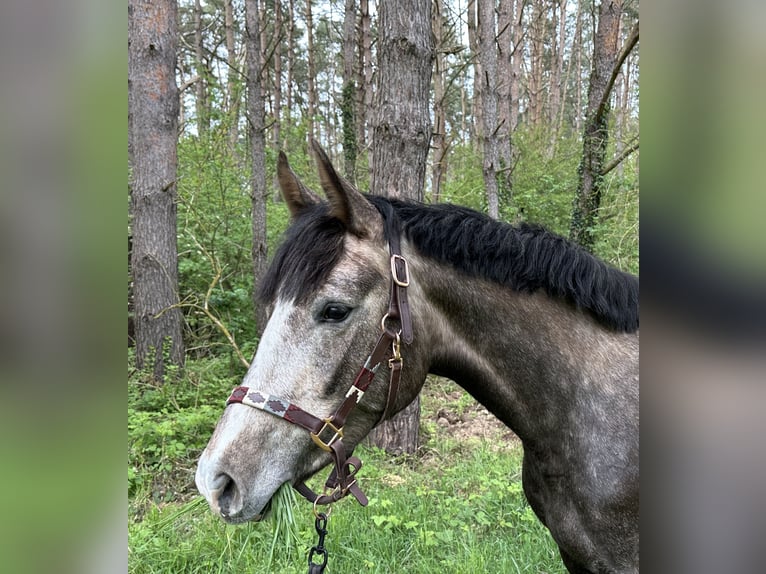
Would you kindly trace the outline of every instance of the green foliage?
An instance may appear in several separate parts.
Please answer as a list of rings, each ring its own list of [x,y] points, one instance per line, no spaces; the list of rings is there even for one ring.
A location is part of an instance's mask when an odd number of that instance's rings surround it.
[[[548,134],[544,132],[519,129],[514,136],[515,153],[518,160],[512,172],[512,197],[510,202],[502,202],[501,207],[501,217],[508,221],[522,220],[543,225],[552,231],[565,237],[568,233],[572,199],[577,183],[577,167],[580,155],[579,142],[573,138],[559,141],[554,154],[549,149]]]
[[[194,356],[220,352],[221,348],[228,349],[228,343],[216,327],[198,307],[204,307],[206,297],[209,310],[225,324],[238,341],[255,340],[254,310],[251,295],[253,290],[251,252],[252,239],[251,226],[251,204],[246,173],[237,163],[237,155],[231,153],[223,130],[215,130],[205,137],[188,137],[181,140],[178,146],[179,165],[178,172],[178,236],[180,297],[185,314],[187,347]]]
[[[520,484],[521,445],[499,452],[491,444],[474,439],[464,444],[449,438],[430,444],[424,457],[397,461],[377,449],[358,447],[357,452],[365,462],[361,484],[371,501],[365,509],[349,499],[335,505],[328,524],[327,544],[332,572],[406,572],[435,573],[447,570],[460,573],[487,572],[534,572],[565,573],[554,542],[528,506]],[[228,527],[210,513],[206,506],[195,502],[152,507],[141,519],[129,523],[130,571],[139,574],[151,572],[304,572],[307,551],[316,541],[310,505],[301,499],[289,506],[297,531],[294,538],[277,542],[279,552],[273,552],[277,522],[272,518],[262,522]]]
[[[512,190],[500,193],[500,219],[512,223],[526,221],[539,224],[564,237],[568,237],[574,196],[577,186],[577,172],[582,152],[582,144],[577,137],[563,138],[557,142],[555,150],[550,150],[549,134],[544,130],[533,131],[520,127],[514,136],[514,154],[517,159],[512,171]],[[597,239],[594,249],[595,254],[617,267],[634,273],[638,273],[638,176],[634,161],[625,161],[621,175],[616,169],[605,176],[599,214],[594,232]],[[469,145],[457,145],[451,150],[447,173],[440,201],[463,205],[486,212],[487,201],[482,172],[482,156]],[[614,152],[610,149],[608,157]]]
[[[192,477],[196,460],[211,434],[227,392],[240,381],[243,375],[242,369],[232,368],[231,363],[224,358],[200,361],[188,360],[183,372],[173,384],[158,385],[154,383],[150,371],[133,371],[128,378],[128,486],[129,496],[135,496],[140,507],[148,498],[156,503],[174,500],[185,494]],[[133,358],[129,352],[128,365],[132,364]]]

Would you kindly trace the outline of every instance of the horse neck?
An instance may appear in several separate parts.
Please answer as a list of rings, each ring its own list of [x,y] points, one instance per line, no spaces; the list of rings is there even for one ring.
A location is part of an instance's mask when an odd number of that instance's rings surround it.
[[[487,281],[468,277],[447,266],[428,260],[415,260],[413,275],[419,278],[418,309],[412,308],[419,316],[426,352],[430,354],[430,372],[453,379],[523,439],[540,434],[540,426],[560,427],[584,388],[607,390],[615,381],[636,375],[638,343],[636,334],[620,334],[609,331],[600,325],[588,314],[542,292],[520,293]]]

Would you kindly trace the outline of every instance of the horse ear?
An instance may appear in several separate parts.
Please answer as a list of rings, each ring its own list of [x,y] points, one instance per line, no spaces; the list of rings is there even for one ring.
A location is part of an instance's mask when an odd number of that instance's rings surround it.
[[[382,234],[382,220],[379,212],[359,191],[336,172],[326,153],[318,143],[312,137],[311,144],[317,160],[321,185],[330,203],[332,215],[341,221],[350,232],[360,237],[371,237]]]
[[[290,167],[286,156],[284,152],[280,151],[277,166],[277,174],[281,192],[293,218],[297,217],[302,211],[308,207],[321,203],[321,199],[301,182]]]

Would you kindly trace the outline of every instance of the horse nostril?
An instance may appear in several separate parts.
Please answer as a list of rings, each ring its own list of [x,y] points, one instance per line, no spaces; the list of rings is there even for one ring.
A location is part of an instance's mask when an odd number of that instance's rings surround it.
[[[222,473],[214,478],[212,485],[213,487],[213,498],[217,503],[220,513],[224,518],[233,514],[239,510],[238,504],[239,500],[239,492],[235,482],[228,474]]]

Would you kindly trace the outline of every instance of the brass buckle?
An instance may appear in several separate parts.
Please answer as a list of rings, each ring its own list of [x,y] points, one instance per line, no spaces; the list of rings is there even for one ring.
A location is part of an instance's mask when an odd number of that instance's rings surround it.
[[[312,432],[310,434],[313,441],[322,449],[328,452],[332,451],[330,446],[337,440],[343,438],[343,427],[338,428],[330,421],[332,420],[328,418],[323,420],[324,424],[317,434]],[[320,436],[328,427],[333,434],[331,438],[326,442],[321,439]]]
[[[409,273],[408,264],[406,260],[401,255],[395,254],[391,256],[390,262],[392,275],[392,278],[395,284],[401,287],[408,287],[410,283],[410,277]],[[397,272],[396,263],[397,259],[404,263],[404,278],[400,279]]]

